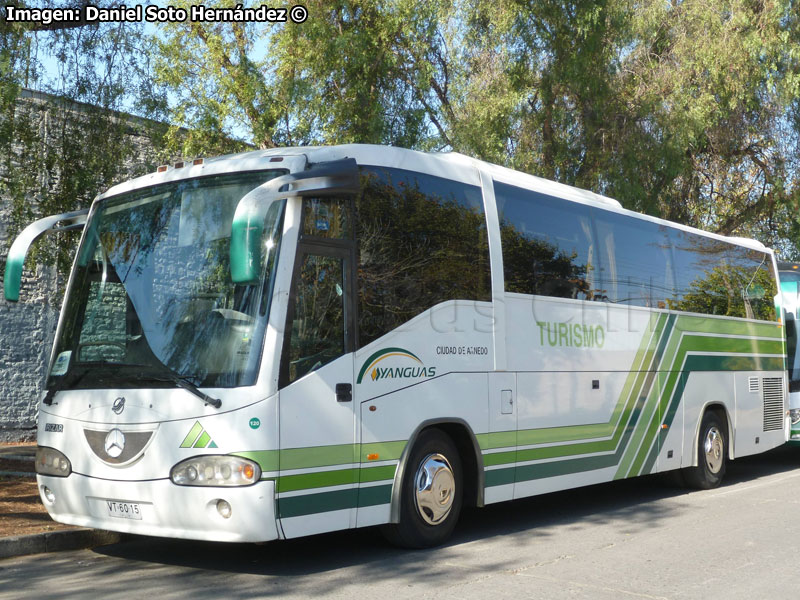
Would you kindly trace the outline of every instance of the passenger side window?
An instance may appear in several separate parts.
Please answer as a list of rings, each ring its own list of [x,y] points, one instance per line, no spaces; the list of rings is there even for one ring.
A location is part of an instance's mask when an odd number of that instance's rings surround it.
[[[667,226],[618,213],[597,210],[594,215],[601,252],[602,278],[605,287],[604,298],[609,302],[642,307],[667,309],[675,305],[675,280],[672,254]]]
[[[487,229],[480,187],[412,171],[379,167],[362,167],[362,191],[357,204],[359,345],[364,346],[437,304],[451,299],[491,301],[491,283]]]
[[[536,192],[501,183],[495,181],[494,188],[500,223],[505,283],[505,291],[536,295],[587,300],[595,299],[600,292],[596,262],[596,251],[589,207]]]
[[[768,255],[762,252],[728,244],[724,242],[686,231],[674,230],[672,237],[678,270],[678,309],[689,312],[774,321],[776,317],[775,300],[777,287]]]

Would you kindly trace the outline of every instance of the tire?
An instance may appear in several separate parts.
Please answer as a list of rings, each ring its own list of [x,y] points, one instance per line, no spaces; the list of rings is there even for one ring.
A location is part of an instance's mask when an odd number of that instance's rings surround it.
[[[455,445],[449,437],[438,429],[427,429],[420,434],[408,459],[403,477],[400,499],[400,523],[384,526],[383,533],[392,544],[407,548],[424,548],[440,545],[450,537],[458,520],[463,500],[463,475],[460,457]]]
[[[684,480],[687,486],[697,489],[711,489],[719,486],[725,476],[728,448],[727,429],[722,423],[717,413],[713,411],[708,411],[704,414],[701,424],[697,445],[698,466],[688,468],[683,471]]]

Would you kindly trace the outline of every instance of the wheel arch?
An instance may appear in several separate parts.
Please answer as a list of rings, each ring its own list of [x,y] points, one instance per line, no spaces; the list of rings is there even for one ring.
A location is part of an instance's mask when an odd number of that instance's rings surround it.
[[[390,523],[399,523],[402,492],[402,484],[410,455],[418,438],[422,432],[431,429],[438,429],[450,437],[457,449],[462,463],[464,482],[463,502],[468,506],[484,506],[484,468],[482,454],[476,436],[466,421],[460,418],[450,417],[442,417],[421,422],[410,436],[401,454],[394,478],[391,496]]]
[[[727,437],[727,457],[730,461],[734,459],[734,439],[732,433],[732,419],[728,407],[722,401],[711,400],[706,403],[698,413],[698,418],[695,423],[692,447],[692,459],[691,466],[696,467],[699,465],[698,458],[698,449],[700,429],[704,417],[707,412],[715,412],[723,423],[726,429],[725,433]]]

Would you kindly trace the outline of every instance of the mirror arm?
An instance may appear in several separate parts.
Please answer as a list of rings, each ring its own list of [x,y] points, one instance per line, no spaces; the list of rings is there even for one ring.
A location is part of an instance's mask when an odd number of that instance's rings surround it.
[[[87,208],[82,210],[55,215],[40,219],[27,226],[14,241],[10,248],[7,258],[4,275],[4,293],[6,301],[17,302],[19,298],[24,262],[31,245],[40,237],[46,233],[66,231],[83,228],[86,222],[89,209]],[[55,226],[63,222],[60,227]]]

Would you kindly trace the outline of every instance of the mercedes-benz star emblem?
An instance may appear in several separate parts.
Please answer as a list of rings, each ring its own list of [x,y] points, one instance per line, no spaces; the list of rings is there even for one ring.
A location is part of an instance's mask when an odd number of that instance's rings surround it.
[[[125,445],[125,437],[121,430],[115,428],[109,431],[105,438],[104,448],[107,455],[112,458],[118,458],[123,452]]]
[[[115,400],[112,406],[112,411],[118,415],[122,413],[124,409],[126,401],[124,397],[119,397],[115,399]]]

